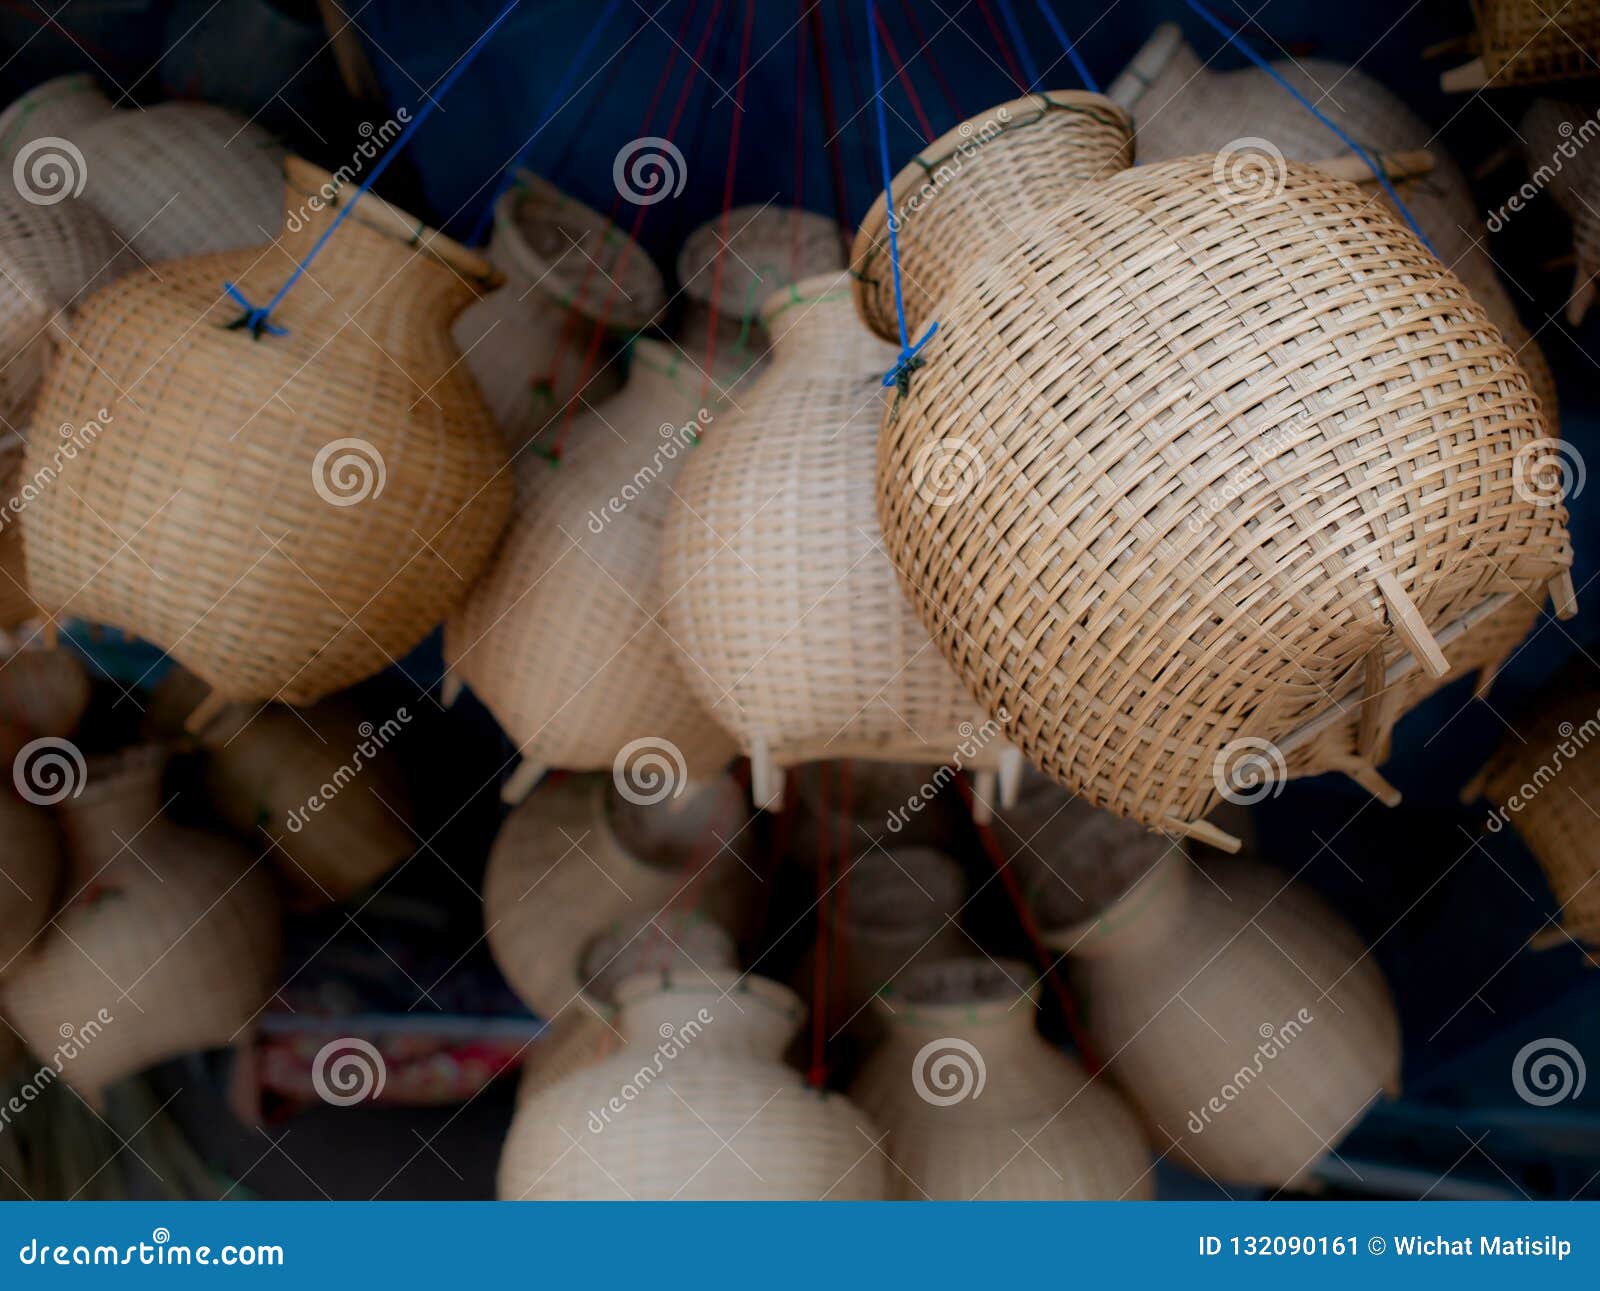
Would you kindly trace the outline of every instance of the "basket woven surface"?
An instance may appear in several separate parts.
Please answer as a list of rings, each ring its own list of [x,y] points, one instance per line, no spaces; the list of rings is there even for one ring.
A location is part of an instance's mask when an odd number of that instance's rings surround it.
[[[845,267],[844,248],[838,223],[813,211],[769,205],[737,207],[692,231],[678,254],[676,268],[681,290],[694,303],[709,306],[714,298],[720,316],[741,319],[755,318],[772,293],[785,285],[826,273],[836,273]]]
[[[115,111],[91,73],[75,73],[53,78],[41,83],[17,98],[0,113],[0,161],[10,166],[17,154],[31,142],[44,138],[74,138],[84,126]]]
[[[1479,52],[1489,81],[1496,87],[1592,78],[1600,74],[1600,0],[1474,0]]]

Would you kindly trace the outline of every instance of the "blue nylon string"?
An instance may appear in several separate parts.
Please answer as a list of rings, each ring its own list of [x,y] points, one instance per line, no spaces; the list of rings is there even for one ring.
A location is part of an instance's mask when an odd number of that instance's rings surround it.
[[[1094,93],[1100,93],[1100,87],[1090,72],[1085,62],[1077,51],[1076,42],[1069,37],[1048,0],[1036,0],[1039,10],[1055,36],[1062,45],[1080,80],[1087,89]]]
[[[437,107],[439,101],[465,72],[521,0],[510,0],[439,84],[437,92],[432,94],[356,189],[348,202],[342,204],[334,219],[317,239],[309,252],[264,308],[253,307],[233,283],[224,283],[225,292],[243,306],[246,312],[233,326],[249,329],[258,341],[263,331],[281,336],[285,331],[268,323],[271,314],[300,279],[327,242],[351,213],[359,200],[371,187]]]
[[[1011,0],[999,0],[1003,20],[1017,49],[1027,77],[1029,90],[1038,89],[1041,78],[1038,67],[1032,56],[1015,13]]]
[[[875,0],[865,0],[881,164],[884,186],[892,272],[901,352],[895,365],[883,378],[883,386],[900,385],[907,379],[917,360],[917,355],[937,331],[938,323],[934,321],[922,338],[913,346],[909,341],[903,296],[892,188],[892,180],[883,92],[884,83],[882,73]]]
[[[1266,72],[1275,82],[1333,133],[1366,164],[1412,231],[1429,251],[1437,256],[1436,250],[1396,191],[1383,168],[1334,121],[1323,113],[1292,85],[1238,34],[1224,24],[1198,0],[1185,0],[1190,8],[1240,51],[1258,68]]]

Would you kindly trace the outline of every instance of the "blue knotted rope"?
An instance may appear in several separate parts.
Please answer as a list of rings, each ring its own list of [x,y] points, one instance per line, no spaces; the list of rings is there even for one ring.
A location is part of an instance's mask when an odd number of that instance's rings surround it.
[[[901,350],[895,365],[884,377],[882,383],[886,387],[893,385],[903,394],[909,387],[910,374],[921,364],[920,352],[937,331],[938,323],[934,321],[920,340],[914,346],[909,342],[898,253],[897,232],[883,92],[884,85],[882,73],[875,0],[865,0],[874,88],[874,99],[878,129],[880,159],[884,185],[892,273]]]
[[[1048,0],[1036,0],[1039,10],[1055,36],[1062,45],[1067,56],[1084,86],[1093,93],[1100,93],[1100,88],[1078,51],[1074,40],[1070,38],[1055,13]]]
[[[1367,165],[1406,223],[1430,253],[1439,254],[1397,193],[1383,168],[1334,121],[1316,107],[1248,44],[1241,35],[1224,24],[1198,0],[1185,0],[1190,8],[1247,57],[1256,67],[1265,72],[1282,88],[1334,134]]]

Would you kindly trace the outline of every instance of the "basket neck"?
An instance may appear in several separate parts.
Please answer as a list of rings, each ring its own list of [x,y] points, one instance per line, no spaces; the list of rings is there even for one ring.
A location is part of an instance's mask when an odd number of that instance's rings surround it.
[[[631,1051],[647,1052],[674,1040],[682,1052],[704,1055],[751,1056],[778,1062],[803,1022],[804,1011],[797,996],[776,982],[753,976],[742,977],[728,970],[704,972],[697,968],[635,977],[621,984],[616,993],[620,1009],[618,1025]]]
[[[863,329],[855,313],[850,282],[845,274],[817,275],[780,289],[764,302],[759,316],[772,341],[775,360],[780,363],[806,362],[826,366],[829,377],[852,373],[879,374],[894,362],[895,349]]]
[[[64,800],[59,810],[62,829],[67,842],[72,873],[81,883],[104,877],[102,870],[124,868],[127,862],[139,863],[135,852],[146,854],[150,825],[160,817],[162,805],[161,786],[164,759],[155,748],[148,747],[112,758],[90,760],[82,794]]]
[[[1175,936],[1188,910],[1193,872],[1187,855],[1172,849],[1134,881],[1122,894],[1097,913],[1066,928],[1044,932],[1046,944],[1080,959],[1108,959],[1156,953]]]
[[[983,1054],[986,1062],[992,1065],[998,1053],[1014,1054],[1038,1043],[1035,1024],[1039,994],[1037,973],[1018,960],[961,959],[915,965],[905,971],[874,1000],[874,1007],[892,1034],[906,1043],[921,1045],[935,1039],[954,1038],[968,1041]]]

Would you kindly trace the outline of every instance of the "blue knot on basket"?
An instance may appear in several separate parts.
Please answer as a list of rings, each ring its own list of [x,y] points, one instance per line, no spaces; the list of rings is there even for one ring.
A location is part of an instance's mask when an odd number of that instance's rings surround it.
[[[244,313],[228,325],[228,330],[249,330],[255,340],[259,340],[264,332],[273,335],[287,335],[287,330],[270,323],[269,318],[270,307],[262,308],[252,305],[232,282],[224,282],[224,291],[243,308]]]
[[[911,374],[926,362],[919,354],[938,330],[938,324],[935,320],[919,341],[901,351],[896,363],[883,377],[882,382],[883,387],[895,386],[899,395],[908,393]]]

